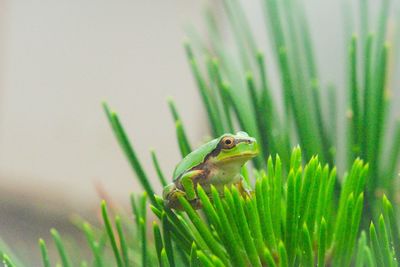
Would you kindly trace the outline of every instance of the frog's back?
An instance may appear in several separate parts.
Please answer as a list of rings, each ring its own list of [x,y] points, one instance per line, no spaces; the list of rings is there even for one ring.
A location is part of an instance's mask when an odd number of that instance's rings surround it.
[[[217,138],[205,144],[204,144],[195,150],[190,153],[185,157],[182,160],[176,167],[173,174],[173,180],[175,181],[182,174],[186,171],[202,163],[207,155],[216,148],[217,145],[219,141],[219,138]]]

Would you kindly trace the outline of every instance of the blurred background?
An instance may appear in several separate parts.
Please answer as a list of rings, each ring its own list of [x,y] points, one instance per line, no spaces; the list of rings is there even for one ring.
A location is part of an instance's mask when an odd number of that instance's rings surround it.
[[[79,214],[86,218],[95,216],[100,204],[99,187],[118,205],[128,206],[130,193],[142,191],[135,179],[111,131],[100,103],[105,100],[118,110],[135,147],[146,168],[153,174],[149,151],[151,147],[156,150],[165,173],[170,177],[174,166],[179,160],[179,153],[175,141],[175,129],[166,101],[168,96],[173,97],[187,126],[189,136],[198,142],[207,132],[201,106],[182,46],[185,25],[200,23],[202,16],[202,3],[195,1],[79,1],[0,1],[0,230],[0,236],[23,256],[29,253],[40,257],[37,241],[39,237],[49,238],[49,227],[57,227],[62,233],[75,232],[68,219],[72,213]]]
[[[36,243],[39,237],[49,238],[49,227],[56,227],[63,233],[74,235],[75,230],[68,220],[73,213],[94,221],[101,197],[106,196],[119,205],[127,207],[130,192],[142,192],[115,140],[101,107],[101,102],[105,100],[118,111],[136,150],[149,174],[154,174],[149,153],[150,148],[155,148],[165,174],[170,177],[174,167],[180,158],[175,137],[175,129],[166,101],[168,95],[174,99],[185,124],[188,134],[194,145],[200,144],[208,132],[203,110],[182,46],[186,28],[194,27],[203,35],[204,2],[179,0],[167,1],[74,1],[60,0],[22,1],[0,0],[0,236],[13,247],[18,248],[20,254],[40,256]],[[306,7],[311,25],[320,67],[324,73],[325,83],[334,80],[344,83],[343,71],[345,49],[340,1],[325,1],[309,0]],[[258,1],[242,1],[249,15],[253,28],[260,32],[260,42],[265,43],[265,26]],[[213,1],[211,7],[216,12],[220,10],[219,1]]]

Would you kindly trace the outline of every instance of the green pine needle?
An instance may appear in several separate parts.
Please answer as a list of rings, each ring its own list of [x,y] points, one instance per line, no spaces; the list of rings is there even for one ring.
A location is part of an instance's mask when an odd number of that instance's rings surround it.
[[[4,267],[16,267],[16,266],[13,262],[9,257],[7,254],[3,254],[2,256]]]
[[[49,267],[51,266],[50,263],[47,247],[45,241],[43,239],[39,239],[39,244],[41,252],[43,264],[44,267]]]
[[[59,254],[61,259],[62,266],[65,267],[71,267],[70,259],[66,251],[62,240],[61,237],[56,229],[52,228],[50,232],[55,243]]]
[[[111,245],[114,255],[116,263],[118,267],[124,267],[123,262],[118,248],[117,243],[111,223],[108,213],[106,203],[103,199],[101,206],[102,215],[104,223]]]

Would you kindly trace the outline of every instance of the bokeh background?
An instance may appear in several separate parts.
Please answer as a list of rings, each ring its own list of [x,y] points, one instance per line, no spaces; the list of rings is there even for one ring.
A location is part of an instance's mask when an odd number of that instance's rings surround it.
[[[94,1],[42,0],[38,1],[0,0],[0,236],[13,247],[18,248],[20,255],[40,257],[36,242],[39,237],[49,238],[49,227],[56,227],[63,233],[74,235],[75,229],[68,220],[73,213],[95,221],[100,199],[106,196],[122,207],[128,206],[130,192],[142,192],[114,138],[101,107],[103,99],[117,110],[146,169],[153,175],[149,150],[155,149],[166,174],[170,176],[180,157],[175,137],[175,129],[165,100],[170,96],[175,100],[186,127],[188,134],[194,145],[200,144],[207,134],[208,130],[200,100],[182,46],[186,30],[196,29],[200,35],[204,34],[203,13],[206,2],[177,0],[167,1],[140,1],[136,0],[112,1]],[[334,80],[339,86],[344,83],[345,46],[343,28],[343,6],[341,1],[305,0],[308,13],[324,84]],[[265,27],[259,1],[243,1],[255,30],[260,33],[260,43],[266,43]],[[211,1],[209,7],[218,13],[221,8],[219,1]],[[223,29],[226,19],[221,15],[219,19]]]
[[[187,131],[191,138],[198,141],[207,131],[202,114],[202,109],[182,46],[185,27],[200,24],[202,3],[195,1],[50,1],[0,1],[0,231],[0,235],[11,247],[18,248],[18,254],[40,256],[36,243],[39,237],[49,238],[49,227],[57,227],[61,232],[74,234],[74,228],[68,219],[73,214],[80,214],[86,218],[95,217],[100,203],[99,189],[115,202],[123,206],[128,206],[130,192],[142,192],[113,136],[100,103],[106,100],[119,111],[137,151],[152,174],[149,150],[153,147],[157,152],[166,174],[170,174],[180,156],[175,141],[175,131],[166,101],[168,96],[173,97],[178,105],[184,119],[188,124]]]

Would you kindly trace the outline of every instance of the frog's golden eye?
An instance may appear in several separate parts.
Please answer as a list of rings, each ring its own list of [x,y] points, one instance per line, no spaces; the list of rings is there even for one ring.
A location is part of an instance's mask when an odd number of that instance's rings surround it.
[[[226,149],[229,149],[235,146],[235,141],[233,137],[228,136],[223,138],[221,144],[222,142],[222,147]]]

